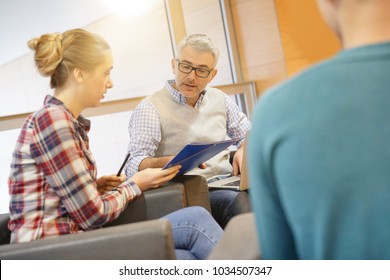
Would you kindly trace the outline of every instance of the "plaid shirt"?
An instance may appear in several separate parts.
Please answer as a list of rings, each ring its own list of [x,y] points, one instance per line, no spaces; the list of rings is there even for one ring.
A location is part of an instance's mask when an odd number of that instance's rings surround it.
[[[138,171],[140,163],[147,157],[154,157],[155,153],[159,146],[161,138],[161,133],[160,118],[158,110],[149,100],[143,100],[132,113],[128,127],[130,138],[128,149],[131,156],[126,166],[126,175],[131,176]],[[251,129],[251,124],[247,117],[242,113],[232,99],[225,93],[225,102],[227,117],[226,127],[227,129],[227,136],[233,139],[236,138],[240,138],[236,145],[237,147],[241,146],[244,140],[246,132]],[[175,80],[169,80],[164,84],[175,101],[181,104],[187,104],[187,98],[172,86],[175,82]],[[195,105],[195,108],[199,108],[203,100],[207,89],[201,93],[201,94]]]
[[[89,141],[87,134],[90,128],[90,121],[81,116],[76,120],[62,102],[51,96],[47,96],[43,108],[28,117],[21,130],[13,155],[9,180],[10,208],[10,221],[8,226],[12,233],[11,238],[11,243],[30,241],[47,237],[73,233],[100,227],[106,223],[118,217],[129,201],[142,192],[134,182],[128,180],[112,191],[102,195],[97,191],[96,178],[96,164],[88,146]]]

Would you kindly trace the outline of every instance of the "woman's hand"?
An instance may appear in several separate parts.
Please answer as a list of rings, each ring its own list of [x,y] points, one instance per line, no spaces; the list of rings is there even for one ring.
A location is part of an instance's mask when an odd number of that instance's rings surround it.
[[[117,187],[123,182],[126,180],[126,176],[123,174],[119,176],[113,175],[109,175],[103,176],[97,179],[97,189],[100,194],[102,194],[105,192],[110,191]]]
[[[160,168],[148,168],[138,172],[137,173],[133,175],[131,179],[137,184],[142,191],[145,191],[154,188],[156,188],[166,182],[170,180],[178,173],[181,166],[177,165],[164,170]]]

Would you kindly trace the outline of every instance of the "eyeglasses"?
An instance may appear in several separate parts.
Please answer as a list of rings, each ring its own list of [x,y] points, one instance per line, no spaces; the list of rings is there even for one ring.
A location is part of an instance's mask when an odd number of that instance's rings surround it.
[[[190,74],[194,69],[196,77],[205,78],[206,78],[210,75],[212,68],[211,70],[203,68],[197,68],[193,67],[190,65],[189,64],[180,62],[177,58],[176,60],[178,63],[178,70],[186,74]]]

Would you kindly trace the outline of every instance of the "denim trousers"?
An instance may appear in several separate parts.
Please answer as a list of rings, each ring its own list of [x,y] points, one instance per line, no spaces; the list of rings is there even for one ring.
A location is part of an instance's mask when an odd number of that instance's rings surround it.
[[[248,192],[246,191],[225,190],[211,189],[210,192],[210,202],[211,206],[212,214],[215,219],[222,228],[224,228],[231,218],[239,214],[250,212],[251,210],[250,202]]]
[[[187,260],[206,259],[221,237],[223,233],[222,229],[207,210],[198,206],[193,206],[180,209],[161,218],[162,219],[167,219],[171,225],[175,247],[176,258],[180,260]]]

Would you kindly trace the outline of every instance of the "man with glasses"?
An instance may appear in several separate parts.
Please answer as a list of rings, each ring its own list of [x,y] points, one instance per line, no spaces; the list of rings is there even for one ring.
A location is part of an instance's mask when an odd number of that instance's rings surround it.
[[[239,174],[242,163],[244,136],[251,126],[247,117],[241,112],[231,98],[221,91],[208,86],[217,73],[216,65],[219,57],[219,52],[215,45],[207,36],[200,34],[194,34],[186,37],[177,45],[177,56],[171,62],[171,66],[176,79],[167,81],[163,89],[144,99],[132,113],[129,124],[130,143],[128,149],[131,156],[126,167],[126,175],[130,176],[140,170],[155,167],[162,167],[176,155],[182,147],[190,143],[209,143],[224,140],[228,137],[241,139],[236,143],[238,149],[233,159],[233,166],[229,163],[229,151],[224,151],[187,174],[196,174],[205,176],[208,181],[215,180],[228,176]],[[235,215],[250,211],[248,193],[229,190],[210,190],[210,199],[213,216],[222,227]]]

